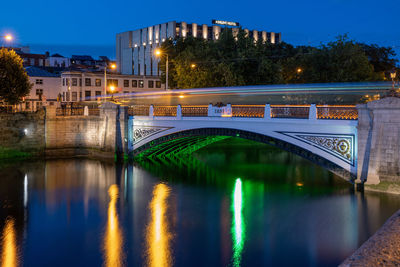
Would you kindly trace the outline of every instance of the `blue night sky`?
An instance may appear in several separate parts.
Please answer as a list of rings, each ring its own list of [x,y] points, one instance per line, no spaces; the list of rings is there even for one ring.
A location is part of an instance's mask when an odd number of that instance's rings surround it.
[[[118,0],[110,1],[100,0],[96,1],[74,0],[20,0],[17,7],[14,1],[2,1],[0,21],[0,35],[9,32],[15,35],[14,45],[20,44],[31,46],[31,52],[43,52],[49,50],[51,54],[57,52],[67,56],[74,54],[89,54],[93,56],[105,55],[115,58],[115,37],[116,33],[166,22],[171,20],[210,24],[212,19],[218,19],[240,22],[244,28],[281,32],[283,41],[296,45],[304,44],[316,45],[333,40],[335,36],[346,33],[353,39],[360,42],[373,43],[384,46],[392,46],[400,55],[400,0],[325,0],[313,1],[309,0],[263,1],[210,1],[206,0],[196,1],[179,0],[175,1],[124,1]]]

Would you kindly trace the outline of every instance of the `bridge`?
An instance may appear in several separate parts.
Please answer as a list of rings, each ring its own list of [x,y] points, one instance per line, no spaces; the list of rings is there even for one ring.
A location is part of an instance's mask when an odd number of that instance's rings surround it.
[[[188,153],[191,153],[200,148],[229,136],[244,138],[269,144],[299,155],[336,173],[349,181],[354,181],[357,175],[357,123],[358,113],[355,106],[299,105],[237,105],[215,106],[211,105],[143,106],[136,105],[129,108],[128,137],[128,153],[136,157],[162,157]]]
[[[285,89],[293,93],[282,93],[282,88],[262,86],[251,88],[215,88],[127,94],[113,96],[114,103],[109,102],[103,103],[99,109],[90,109],[64,110],[51,107],[46,107],[46,150],[51,152],[63,148],[78,148],[86,153],[90,151],[112,155],[122,155],[141,158],[163,158],[189,154],[212,143],[231,136],[249,139],[273,145],[301,156],[336,173],[350,182],[377,184],[383,181],[398,181],[400,174],[400,98],[385,96],[388,89],[388,83],[378,83],[364,84],[335,84],[290,86]],[[360,102],[367,94],[373,98],[363,99],[369,103],[354,105],[323,105],[315,104],[295,105],[309,101],[308,94],[314,95],[311,99],[330,97],[330,101],[334,103],[350,95],[355,96],[353,104]],[[213,105],[204,103],[214,102],[219,99],[230,99],[232,104],[223,104]],[[71,116],[81,117],[73,120]],[[266,99],[270,104],[265,104]],[[59,119],[64,116],[64,120]]]

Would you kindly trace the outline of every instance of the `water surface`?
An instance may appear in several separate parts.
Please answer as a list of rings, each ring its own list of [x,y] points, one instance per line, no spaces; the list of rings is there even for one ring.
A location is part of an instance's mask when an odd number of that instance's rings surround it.
[[[378,194],[353,192],[346,182],[325,170],[289,153],[256,143],[229,139],[202,149],[194,155],[160,159],[132,164],[117,164],[85,159],[51,160],[46,161],[4,162],[0,165],[0,256],[2,266],[158,266],[336,266],[354,251],[384,223],[386,219],[400,207],[400,200],[397,196]]]

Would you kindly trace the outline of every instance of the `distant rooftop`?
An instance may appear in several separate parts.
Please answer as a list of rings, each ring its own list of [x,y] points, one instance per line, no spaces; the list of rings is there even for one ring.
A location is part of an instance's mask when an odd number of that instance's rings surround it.
[[[35,77],[60,77],[60,75],[59,74],[55,74],[47,71],[41,68],[40,68],[33,66],[29,66],[25,68],[27,72],[28,76]]]
[[[72,55],[71,59],[74,60],[89,60],[93,61],[94,60],[91,56],[87,55]]]
[[[50,57],[58,57],[63,58],[65,57],[57,53],[55,54],[54,54]]]

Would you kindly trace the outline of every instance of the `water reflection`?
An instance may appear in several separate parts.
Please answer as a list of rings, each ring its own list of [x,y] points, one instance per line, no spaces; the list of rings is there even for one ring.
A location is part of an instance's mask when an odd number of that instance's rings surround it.
[[[14,267],[18,266],[19,262],[18,261],[18,251],[16,241],[15,223],[13,218],[8,218],[4,227],[2,235],[2,246],[1,267]]]
[[[240,266],[241,260],[241,256],[244,244],[245,234],[245,226],[242,213],[243,207],[242,184],[241,178],[236,178],[235,185],[232,198],[233,203],[232,204],[233,214],[232,231],[231,229],[232,234],[233,254],[233,266]]]
[[[155,186],[153,192],[153,197],[150,204],[151,216],[151,220],[146,232],[147,248],[147,265],[153,267],[168,266],[172,266],[172,258],[170,248],[170,241],[172,237],[170,232],[166,215],[168,206],[167,203],[167,198],[168,198],[170,189],[167,185],[160,183]]]
[[[108,209],[108,216],[107,227],[104,239],[105,266],[110,267],[114,267],[123,266],[124,259],[123,246],[123,239],[122,232],[119,226],[119,222],[118,215],[116,210],[116,206],[119,195],[119,190],[117,185],[114,184],[109,187],[108,193],[110,198]]]

